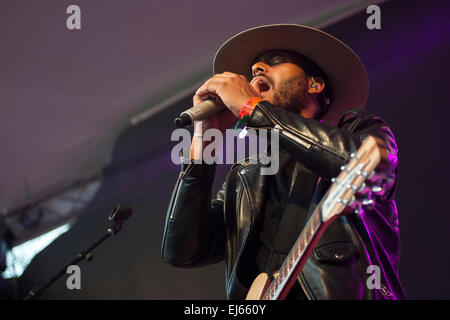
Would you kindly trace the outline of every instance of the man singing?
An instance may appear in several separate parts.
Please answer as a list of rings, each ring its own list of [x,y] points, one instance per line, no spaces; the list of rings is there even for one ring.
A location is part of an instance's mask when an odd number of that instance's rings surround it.
[[[164,261],[178,267],[196,267],[224,261],[226,266],[226,291],[228,299],[244,299],[256,275],[264,271],[273,279],[306,223],[343,165],[369,135],[381,140],[389,153],[387,170],[397,174],[397,147],[391,130],[382,119],[363,110],[368,94],[368,80],[366,71],[359,57],[345,44],[328,34],[316,29],[299,25],[268,25],[244,31],[231,38],[220,47],[214,59],[214,75],[199,88],[193,98],[194,106],[211,97],[227,106],[224,110],[195,125],[189,163],[182,163],[182,170],[170,201],[162,246],[162,254]],[[374,204],[365,210],[364,215],[350,214],[334,220],[320,239],[298,277],[287,298],[292,299],[404,299],[405,295],[398,277],[400,246],[397,210],[394,199],[395,180],[382,196],[374,197]],[[201,139],[206,129],[215,128],[224,131],[239,119],[253,130],[271,129],[272,134],[279,134],[279,170],[273,175],[261,175],[262,162],[251,163],[246,159],[233,166],[216,197],[212,198],[211,191],[216,165],[196,162],[209,142]],[[378,285],[370,286],[366,282],[374,265],[378,270]]]

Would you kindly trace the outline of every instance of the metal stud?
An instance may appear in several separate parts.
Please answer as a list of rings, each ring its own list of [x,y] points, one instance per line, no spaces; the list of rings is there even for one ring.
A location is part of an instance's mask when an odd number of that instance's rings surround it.
[[[372,190],[374,193],[378,193],[382,191],[384,189],[379,186],[374,186],[373,188],[372,186]]]
[[[277,124],[274,126],[274,130],[277,132],[281,132],[282,130],[281,126]]]
[[[340,260],[344,258],[344,254],[342,253],[335,253],[334,258],[335,256],[335,258]]]

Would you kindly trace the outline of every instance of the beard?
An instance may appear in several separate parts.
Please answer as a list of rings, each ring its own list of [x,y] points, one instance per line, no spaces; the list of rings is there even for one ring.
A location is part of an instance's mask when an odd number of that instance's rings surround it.
[[[308,100],[308,81],[304,81],[308,78],[301,77],[297,77],[285,81],[279,84],[277,87],[273,89],[273,104],[279,107],[285,108],[287,110],[298,114],[299,113],[306,108]]]

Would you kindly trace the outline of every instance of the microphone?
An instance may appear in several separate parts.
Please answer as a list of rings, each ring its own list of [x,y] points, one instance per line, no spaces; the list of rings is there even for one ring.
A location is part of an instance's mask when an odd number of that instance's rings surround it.
[[[175,127],[181,128],[187,126],[193,125],[194,121],[199,121],[205,119],[221,110],[225,108],[225,106],[213,99],[209,99],[200,103],[181,113],[179,117],[174,120]]]

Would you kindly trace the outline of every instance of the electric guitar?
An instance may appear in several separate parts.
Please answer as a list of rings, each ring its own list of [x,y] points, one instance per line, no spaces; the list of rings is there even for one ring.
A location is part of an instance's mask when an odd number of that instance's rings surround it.
[[[346,165],[341,167],[341,171],[337,178],[332,179],[333,183],[311,216],[272,282],[271,283],[266,273],[259,274],[253,282],[245,300],[283,300],[289,292],[310,255],[326,229],[333,221],[342,215],[352,213],[361,214],[363,206],[373,204],[372,193],[383,194],[387,184],[392,184],[392,177],[385,176],[385,174],[377,174],[374,170],[383,166],[386,162],[388,154],[381,141],[369,135],[365,140],[357,152],[350,155],[350,160]],[[363,196],[364,200],[359,200],[357,197]]]

